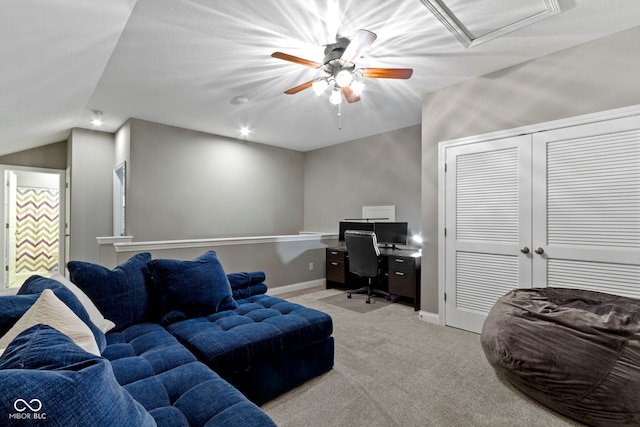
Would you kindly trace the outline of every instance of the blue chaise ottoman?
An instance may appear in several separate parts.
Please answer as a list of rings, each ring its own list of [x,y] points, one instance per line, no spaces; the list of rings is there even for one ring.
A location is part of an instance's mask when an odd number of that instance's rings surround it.
[[[206,316],[179,321],[166,327],[175,336],[201,360],[242,392],[252,401],[259,405],[331,369],[334,363],[334,343],[332,335],[333,326],[331,317],[325,313],[271,296],[260,294],[236,301],[239,307]]]

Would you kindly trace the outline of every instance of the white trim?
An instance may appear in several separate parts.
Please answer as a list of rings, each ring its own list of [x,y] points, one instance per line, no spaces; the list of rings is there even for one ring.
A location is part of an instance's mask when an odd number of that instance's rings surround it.
[[[473,47],[488,41],[547,18],[559,13],[561,10],[557,0],[542,0],[545,6],[545,10],[534,14],[476,37],[472,37],[473,35],[455,15],[443,4],[441,0],[420,0],[433,14],[458,40],[466,48]]]
[[[422,310],[418,312],[418,319],[425,322],[438,325],[443,325],[443,324],[440,320],[441,315],[433,313],[424,311],[423,312]]]
[[[337,238],[337,234],[333,233],[329,234],[324,233],[306,234],[295,235],[267,236],[200,239],[162,241],[144,242],[114,243],[115,251],[119,253],[134,252],[142,252],[149,251],[205,247],[271,243],[299,242],[306,241],[319,241],[326,239]]]
[[[446,161],[446,149],[450,145],[441,142],[438,147],[438,223],[437,228],[438,250],[438,310],[439,324],[445,325],[445,293],[446,277],[445,273],[446,269],[445,235],[446,215],[445,197],[446,189],[446,175],[445,171]]]
[[[132,241],[133,240],[133,236],[107,236],[103,237],[96,237],[98,244],[109,244],[124,243],[128,243]]]
[[[438,143],[440,148],[445,143],[448,148],[455,145],[460,145],[485,141],[495,139],[500,139],[517,135],[534,133],[568,127],[633,116],[640,115],[640,105],[633,106],[603,111],[572,117],[534,124],[482,134],[442,141]]]
[[[310,281],[288,285],[280,286],[273,288],[268,288],[267,294],[273,296],[280,295],[285,293],[297,291],[304,290],[321,286],[326,286],[326,280],[323,278]]]

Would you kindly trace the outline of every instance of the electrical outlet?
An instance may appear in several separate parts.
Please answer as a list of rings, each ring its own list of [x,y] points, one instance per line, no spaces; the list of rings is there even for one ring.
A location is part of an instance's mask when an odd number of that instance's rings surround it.
[[[310,271],[314,269],[314,265],[313,262],[310,262],[309,265],[309,269]]]

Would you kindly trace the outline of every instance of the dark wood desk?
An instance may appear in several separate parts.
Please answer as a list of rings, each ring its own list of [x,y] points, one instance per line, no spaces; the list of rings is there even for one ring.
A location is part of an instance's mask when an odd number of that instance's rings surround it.
[[[383,280],[382,287],[393,295],[411,298],[414,302],[414,310],[420,310],[420,286],[421,254],[419,250],[411,249],[403,249],[381,248]],[[346,247],[341,246],[326,249],[326,278],[327,288],[355,288],[366,285],[366,280],[349,272],[349,262]]]

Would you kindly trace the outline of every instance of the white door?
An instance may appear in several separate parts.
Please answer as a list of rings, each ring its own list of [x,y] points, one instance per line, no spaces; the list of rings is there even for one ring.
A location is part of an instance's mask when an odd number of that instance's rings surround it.
[[[640,117],[632,117],[549,131],[535,134],[533,142],[533,185],[535,197],[533,205],[533,244],[539,253],[534,253],[533,286],[567,287],[601,291],[640,298]]]
[[[497,299],[508,291],[517,287],[530,287],[532,278],[531,247],[531,135],[524,135],[497,140],[452,147],[446,150],[445,195],[446,224],[445,301],[445,321],[447,325],[480,333],[485,318]]]
[[[5,177],[6,183],[5,187],[7,191],[5,199],[6,209],[6,236],[5,240],[6,244],[6,268],[5,283],[8,288],[16,279],[16,246],[17,242],[16,237],[16,193],[17,179],[16,174],[12,171],[6,171]]]
[[[46,275],[55,272],[63,272],[65,263],[64,223],[59,219],[65,215],[64,209],[66,198],[64,192],[59,190],[64,184],[64,172],[59,170],[0,165],[0,174],[3,178],[5,185],[0,188],[0,197],[4,202],[6,208],[0,211],[4,232],[4,241],[0,248],[0,260],[2,261],[3,279],[0,289],[11,286],[19,287],[26,278],[32,274]]]

